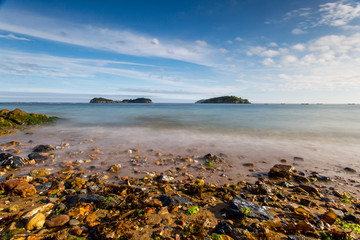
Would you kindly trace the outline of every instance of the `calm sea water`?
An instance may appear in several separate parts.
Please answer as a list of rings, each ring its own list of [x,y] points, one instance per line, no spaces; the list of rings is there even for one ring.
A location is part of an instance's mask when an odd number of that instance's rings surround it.
[[[0,109],[7,109],[11,110],[18,108],[28,112],[43,113],[49,115],[57,116],[61,118],[56,124],[64,124],[69,126],[86,127],[96,126],[109,127],[146,127],[164,129],[191,129],[209,132],[220,132],[232,134],[242,133],[255,134],[290,134],[302,136],[307,136],[350,138],[360,139],[360,105],[325,105],[267,104],[253,104],[249,105],[227,104],[222,105],[214,104],[98,104],[78,103],[74,104],[68,103],[0,103]]]

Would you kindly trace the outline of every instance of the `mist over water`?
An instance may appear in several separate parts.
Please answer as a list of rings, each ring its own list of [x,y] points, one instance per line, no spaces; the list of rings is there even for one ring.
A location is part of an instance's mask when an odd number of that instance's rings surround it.
[[[345,165],[360,170],[360,105],[265,105],[261,104],[241,105],[167,104],[31,104],[9,104],[1,103],[0,108],[12,110],[18,108],[28,112],[41,113],[61,117],[55,124],[33,128],[28,130],[34,134],[21,133],[0,137],[0,143],[16,140],[25,143],[32,142],[21,153],[25,156],[30,152],[32,147],[38,144],[51,144],[55,146],[68,141],[71,147],[67,151],[76,151],[81,150],[85,152],[95,147],[99,148],[105,153],[100,157],[109,164],[116,163],[127,164],[128,155],[123,155],[128,149],[137,148],[150,158],[154,157],[154,152],[158,151],[175,156],[201,157],[210,152],[216,154],[222,153],[226,154],[228,162],[234,166],[247,162],[255,163],[256,171],[267,170],[282,159],[289,159],[289,165],[295,156],[306,159],[296,169],[304,170],[309,169],[318,170],[324,174],[333,175],[343,174],[342,170]],[[240,167],[234,167],[229,169],[228,174],[235,176],[240,173],[247,174],[247,169]],[[69,160],[64,151],[64,155],[58,154],[59,160]],[[119,152],[119,157],[114,158],[111,152]]]

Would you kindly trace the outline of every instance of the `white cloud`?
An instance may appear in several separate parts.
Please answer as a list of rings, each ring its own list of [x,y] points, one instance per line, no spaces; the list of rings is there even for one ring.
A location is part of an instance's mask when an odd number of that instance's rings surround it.
[[[242,41],[244,40],[240,37],[236,37],[235,40],[238,41]]]
[[[301,43],[294,45],[292,47],[293,49],[298,51],[302,51],[306,50],[306,48],[304,44],[299,44]]]
[[[274,57],[279,55],[281,54],[277,51],[273,50],[269,49],[271,50],[267,50],[261,53],[260,55],[266,57]]]
[[[281,60],[283,64],[284,64],[286,65],[295,63],[299,60],[298,59],[296,56],[292,55],[285,55],[287,56],[283,56]]]
[[[274,60],[270,58],[267,58],[263,60],[262,63],[267,66],[274,66],[275,65],[275,61]]]
[[[184,61],[213,67],[221,65],[221,63],[216,63],[216,59],[217,50],[208,46],[205,41],[198,40],[196,46],[191,42],[177,41],[173,40],[156,38],[143,34],[123,29],[112,29],[90,25],[86,25],[72,22],[68,22],[58,19],[54,19],[26,12],[3,11],[0,17],[0,30],[6,31],[43,39],[91,48],[118,53],[137,56],[154,57],[160,57],[164,58]]]
[[[321,24],[335,26],[343,26],[347,24],[354,19],[360,17],[360,3],[356,2],[352,3],[347,1],[340,1],[338,2],[328,3],[321,5],[319,11],[322,15],[320,20],[318,24]]]
[[[156,45],[160,44],[159,43],[159,40],[156,38],[154,38],[154,40],[153,38],[151,42]]]
[[[0,38],[8,39],[17,40],[26,41],[30,41],[29,39],[21,37],[18,37],[11,33],[10,34],[4,35],[0,35]]]
[[[219,50],[220,52],[225,54],[226,52],[227,54],[228,50],[223,48],[220,48]]]
[[[278,45],[278,44],[274,42],[270,42],[269,45],[271,47],[277,47]]]
[[[250,49],[245,53],[249,56],[258,55],[259,55],[263,52],[266,51],[266,48],[261,46],[257,46],[255,47],[252,46],[248,48]]]
[[[293,29],[291,33],[295,35],[297,35],[306,34],[307,32],[301,29],[297,28],[296,28],[294,29]]]
[[[233,41],[229,40],[227,40],[226,43],[229,44],[233,44]]]
[[[197,40],[195,41],[197,45],[198,44],[200,46],[207,46],[208,45],[206,41],[201,40]]]

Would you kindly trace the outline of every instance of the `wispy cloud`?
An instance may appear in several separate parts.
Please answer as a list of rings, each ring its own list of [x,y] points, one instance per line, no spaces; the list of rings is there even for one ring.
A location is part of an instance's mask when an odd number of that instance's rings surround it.
[[[0,34],[0,38],[14,40],[29,41],[31,40],[26,38],[15,36],[14,34],[10,33],[11,34],[3,35]]]
[[[183,61],[208,66],[217,66],[216,62],[212,61],[217,53],[217,49],[209,46],[205,41],[199,40],[195,43],[191,42],[178,41],[170,39],[164,39],[156,36],[152,36],[124,29],[113,29],[87,24],[74,23],[37,15],[32,13],[22,12],[12,12],[8,11],[1,14],[0,19],[0,30],[17,33],[31,37],[38,38],[91,48],[123,54],[130,55],[148,57],[158,57]]]

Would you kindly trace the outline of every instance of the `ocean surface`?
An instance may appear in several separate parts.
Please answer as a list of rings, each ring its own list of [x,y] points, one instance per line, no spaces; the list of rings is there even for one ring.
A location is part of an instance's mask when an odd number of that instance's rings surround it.
[[[65,143],[68,147],[56,152],[56,160],[46,166],[55,170],[68,161],[86,160],[94,153],[92,149],[100,149],[100,153],[96,152],[98,159],[84,166],[93,165],[99,170],[105,171],[110,164],[122,163],[122,173],[131,175],[134,171],[128,151],[135,148],[142,159],[148,159],[147,164],[139,166],[139,171],[148,171],[161,172],[173,166],[159,166],[150,163],[159,160],[154,153],[161,152],[168,158],[179,156],[199,159],[207,153],[225,154],[227,162],[226,174],[236,180],[238,175],[251,176],[248,169],[242,166],[243,163],[254,163],[254,172],[268,171],[273,165],[282,162],[284,158],[288,164],[293,164],[298,170],[305,171],[315,170],[323,174],[335,177],[349,178],[348,173],[344,171],[344,167],[351,167],[360,171],[360,105],[335,105],[267,104],[236,105],[200,104],[111,104],[29,103],[0,103],[0,109],[12,109],[19,108],[27,112],[42,113],[60,118],[53,124],[31,128],[13,134],[0,137],[0,145],[10,141],[18,141],[24,144],[21,151],[23,157],[30,153],[33,147],[39,144],[48,144],[59,146]],[[208,176],[215,181],[220,181],[218,176]],[[298,157],[303,158],[301,162],[295,161]]]
[[[312,137],[325,138],[360,139],[360,105],[342,105],[312,104],[307,105],[295,104],[253,104],[249,105],[229,104],[125,104],[52,103],[0,103],[0,109],[12,109],[19,108],[27,112],[42,113],[60,118],[57,124],[80,127],[110,127],[114,128],[129,127],[141,127],[157,129],[173,129],[232,134],[251,134],[268,136],[275,135],[286,135],[294,137]]]

